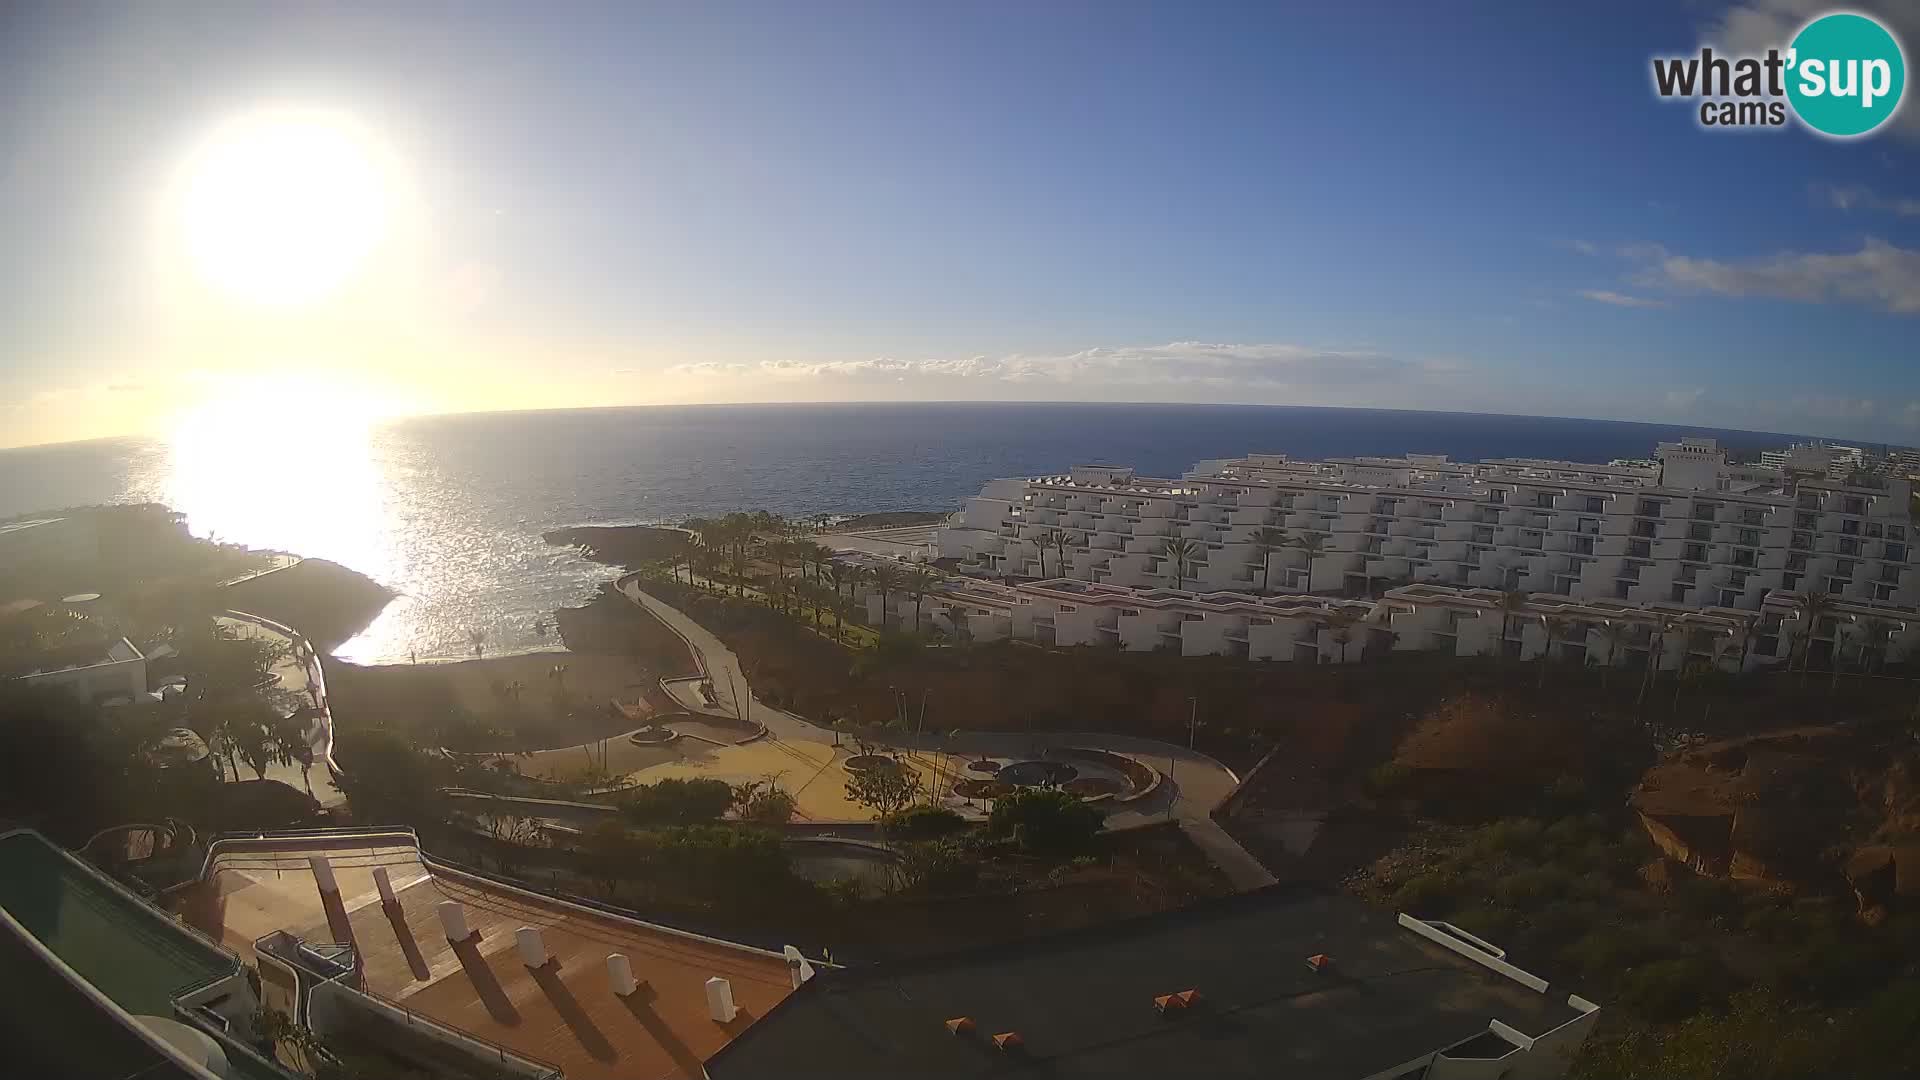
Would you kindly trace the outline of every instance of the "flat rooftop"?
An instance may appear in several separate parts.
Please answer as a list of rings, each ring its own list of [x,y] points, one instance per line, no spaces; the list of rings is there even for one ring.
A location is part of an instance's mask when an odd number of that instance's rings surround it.
[[[488,880],[427,865],[413,845],[308,837],[262,840],[256,849],[222,854],[203,881],[177,897],[174,907],[189,921],[248,956],[256,939],[281,929],[311,942],[351,942],[360,953],[366,990],[434,1020],[561,1069],[569,1080],[635,1080],[702,1076],[702,1062],[792,993],[786,963],[774,954],[595,912]],[[559,966],[535,972],[520,962],[514,932],[521,926],[538,926]],[[729,979],[740,1014],[723,1025],[708,1016],[704,984],[713,975]],[[335,912],[323,908],[307,860],[311,854],[326,854],[334,867],[342,902]],[[457,945],[447,942],[436,907],[448,899],[460,901],[477,939]],[[642,988],[627,1000],[612,994],[604,959],[610,952],[627,955]],[[385,866],[399,899],[398,911],[383,908],[371,872]]]
[[[842,1077],[970,1077],[1022,1070],[1058,1077],[1365,1077],[1488,1033],[1493,1018],[1535,1037],[1583,1015],[1558,994],[1536,993],[1400,926],[1394,916],[1344,896],[1278,886],[1190,908],[1047,938],[912,962],[823,971],[707,1064],[714,1080],[803,1074]],[[1161,1015],[1153,999],[1188,989],[1199,991],[1197,1007]],[[1013,1053],[995,1048],[991,1035],[1017,1031],[1023,1045]],[[957,1038],[945,1023],[960,1016],[974,1019],[975,1033]],[[1333,957],[1332,969],[1316,974],[1306,963],[1316,953]]]
[[[136,1015],[172,1016],[172,997],[237,969],[237,960],[116,887],[43,838],[23,831],[0,836],[0,906],[60,959],[122,1008]]]

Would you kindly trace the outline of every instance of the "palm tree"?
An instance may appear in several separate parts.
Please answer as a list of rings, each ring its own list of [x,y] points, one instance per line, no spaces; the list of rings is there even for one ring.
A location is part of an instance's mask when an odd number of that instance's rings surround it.
[[[1344,665],[1348,660],[1348,647],[1351,641],[1354,627],[1360,620],[1360,616],[1346,609],[1340,609],[1329,614],[1330,639],[1340,647],[1340,662]]]
[[[1801,677],[1801,685],[1805,686],[1813,642],[1821,621],[1833,610],[1835,602],[1831,594],[1812,590],[1800,597],[1798,617],[1802,624],[1799,645]],[[1837,661],[1838,636],[1836,632],[1834,653]]]
[[[922,607],[925,596],[935,588],[941,579],[922,565],[911,571],[906,578],[905,587],[907,594],[914,604],[915,611],[914,632],[919,633],[923,625]]]
[[[1033,538],[1037,546],[1037,552],[1039,564],[1039,575],[1042,579],[1046,578],[1045,555],[1049,547],[1059,549],[1062,543],[1062,532],[1058,529],[1046,529],[1037,533]],[[1056,575],[1064,573],[1063,568],[1056,563]]]
[[[1292,545],[1301,549],[1307,556],[1307,590],[1312,592],[1312,574],[1314,562],[1319,558],[1329,538],[1329,534],[1310,530],[1302,533],[1292,540]]]
[[[1288,544],[1290,535],[1285,528],[1263,527],[1252,533],[1251,540],[1254,552],[1261,558],[1263,569],[1261,593],[1270,592],[1271,557],[1274,551]]]
[[[806,543],[803,547],[803,556],[813,569],[816,582],[821,581],[822,571],[831,561],[834,555],[834,549],[825,545],[814,543]]]
[[[1675,625],[1674,617],[1662,614],[1656,617],[1653,624],[1649,641],[1648,661],[1639,696],[1636,701],[1637,706],[1643,704],[1647,696],[1657,682],[1658,671],[1664,654],[1666,638]]]
[[[474,651],[475,658],[482,658],[484,646],[488,637],[488,632],[483,628],[474,628],[467,634],[467,639]]]
[[[1542,614],[1539,618],[1545,637],[1544,650],[1539,658],[1540,666],[1537,687],[1544,687],[1549,662],[1553,657],[1553,645],[1557,639],[1564,638],[1566,634],[1575,624],[1575,620],[1567,616],[1558,614]]]
[[[1051,533],[1056,552],[1056,572],[1063,577],[1070,577],[1070,573],[1065,561],[1064,548],[1070,544],[1077,546],[1085,540],[1079,533],[1065,530],[1055,530]]]
[[[693,583],[693,562],[700,541],[694,533],[679,533],[670,550],[669,559],[674,578],[677,582],[677,568],[683,564],[686,568],[689,586]]]
[[[1870,676],[1877,671],[1884,671],[1887,666],[1887,652],[1893,643],[1893,634],[1902,627],[1885,619],[1876,619],[1869,617],[1860,621],[1860,661]]]
[[[1524,612],[1530,598],[1527,592],[1515,589],[1502,592],[1499,607],[1502,614],[1499,654],[1504,657],[1513,617]]]
[[[885,632],[889,624],[888,600],[891,592],[896,591],[901,584],[901,577],[898,571],[891,566],[881,565],[873,568],[870,574],[870,579],[874,587],[879,591],[881,600],[879,629]]]
[[[1600,635],[1607,648],[1606,661],[1603,667],[1602,684],[1603,691],[1608,687],[1611,670],[1618,665],[1621,658],[1624,653],[1630,629],[1627,623],[1619,620],[1607,619],[1602,624]]]
[[[837,600],[842,586],[849,580],[848,573],[851,567],[843,567],[839,564],[828,562],[823,565],[824,584],[831,596]]]
[[[764,547],[765,553],[774,564],[775,572],[774,577],[784,585],[787,564],[794,556],[793,545],[785,538],[776,538],[767,542]]]
[[[1844,645],[1847,639],[1858,640],[1862,637],[1862,630],[1857,621],[1851,620],[1835,625],[1834,642],[1830,662],[1829,698],[1836,690],[1844,652]]]
[[[1185,585],[1187,567],[1200,550],[1199,543],[1190,538],[1174,536],[1164,540],[1161,549],[1162,554],[1173,562],[1176,570],[1176,588],[1184,589]]]
[[[957,605],[949,604],[947,614],[956,645],[966,645],[969,639],[970,629],[966,615]]]

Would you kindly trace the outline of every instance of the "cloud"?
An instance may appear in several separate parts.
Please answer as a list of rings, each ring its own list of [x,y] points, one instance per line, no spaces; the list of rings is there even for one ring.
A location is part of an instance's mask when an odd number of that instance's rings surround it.
[[[1578,291],[1577,295],[1592,301],[1615,306],[1633,308],[1664,308],[1670,306],[1667,302],[1657,299],[1634,296],[1608,290],[1587,289]]]
[[[755,365],[711,362],[676,365],[667,374],[700,378],[756,377],[783,380],[877,380],[926,379],[1032,385],[1178,386],[1259,389],[1335,389],[1404,385],[1412,381],[1450,378],[1468,367],[1458,359],[1411,360],[1376,351],[1324,349],[1292,344],[1230,344],[1195,342],[1175,342],[1158,345],[1093,348],[1069,353],[912,360],[888,357],[843,361],[766,361]]]
[[[1705,387],[1693,387],[1668,391],[1664,396],[1664,404],[1669,411],[1682,412],[1690,411],[1698,404],[1705,394]]]
[[[1784,48],[1800,28],[1817,16],[1836,10],[1855,10],[1876,18],[1907,46],[1910,64],[1915,42],[1920,42],[1920,5],[1910,0],[1859,0],[1839,5],[1829,0],[1744,0],[1731,6],[1701,29],[1705,42],[1731,53],[1759,53],[1771,47]],[[1920,109],[1907,102],[1890,123],[1886,131],[1907,138],[1920,138]]]
[[[1884,197],[1867,188],[1859,186],[1846,187],[1828,184],[1815,184],[1812,189],[1814,198],[1818,204],[1844,211],[1851,211],[1856,209],[1886,212],[1902,217],[1920,217],[1920,199],[1910,198]]]
[[[1869,239],[1858,252],[1838,254],[1790,252],[1756,258],[1725,260],[1673,254],[1662,250],[1634,280],[1644,286],[1738,297],[1762,297],[1812,303],[1841,303],[1901,314],[1920,313],[1920,251],[1897,247],[1881,240]]]

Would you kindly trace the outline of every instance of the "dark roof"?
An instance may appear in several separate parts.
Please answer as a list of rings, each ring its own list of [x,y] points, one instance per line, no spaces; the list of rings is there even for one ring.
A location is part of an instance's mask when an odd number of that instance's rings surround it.
[[[821,972],[707,1062],[714,1080],[750,1077],[965,1077],[1028,1069],[1062,1077],[1173,1076],[1365,1077],[1481,1035],[1496,1018],[1534,1037],[1579,1016],[1560,993],[1537,994],[1399,926],[1394,915],[1345,896],[1281,885],[1165,914],[949,956]],[[1198,990],[1198,1006],[1161,1015],[1153,999],[1188,989]],[[1012,1053],[994,1048],[992,1035],[1016,1030],[1023,1045]],[[950,1034],[945,1021],[969,1016],[977,1027],[970,1036]],[[1315,973],[1306,961],[1318,953],[1333,958],[1328,971]]]
[[[0,962],[7,974],[0,982],[0,1040],[4,1040],[9,1075],[28,1077],[65,1077],[106,1080],[137,1077],[141,1080],[190,1080],[190,1072],[166,1058],[69,983],[14,934],[0,930]]]

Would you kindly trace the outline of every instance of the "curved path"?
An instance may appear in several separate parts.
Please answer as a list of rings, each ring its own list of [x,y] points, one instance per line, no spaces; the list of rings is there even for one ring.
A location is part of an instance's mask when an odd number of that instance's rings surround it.
[[[1109,828],[1124,828],[1172,818],[1239,888],[1246,889],[1273,883],[1274,877],[1210,818],[1210,811],[1238,786],[1239,778],[1216,759],[1192,750],[1156,740],[1108,733],[1005,733],[962,730],[955,737],[931,733],[889,733],[886,745],[911,750],[982,756],[1028,757],[1045,747],[1085,746],[1137,756],[1153,762],[1166,776],[1160,793],[1109,813]],[[676,608],[639,588],[638,576],[630,575],[617,582],[621,592],[681,636],[713,683],[716,698],[731,715],[764,726],[770,740],[834,747],[838,734],[756,699],[736,655],[716,635]]]

